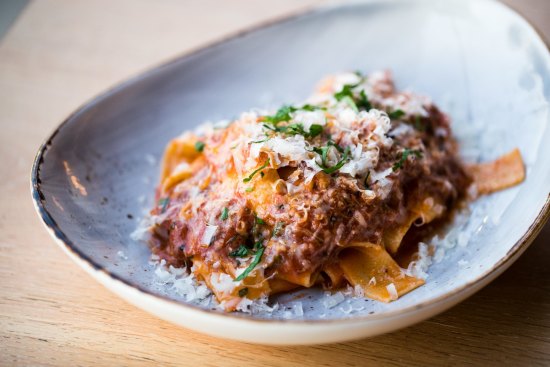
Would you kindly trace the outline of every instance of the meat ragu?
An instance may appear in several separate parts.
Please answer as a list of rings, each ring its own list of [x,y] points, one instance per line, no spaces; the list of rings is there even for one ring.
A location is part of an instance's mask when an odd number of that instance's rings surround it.
[[[367,76],[354,73],[345,73],[326,78],[304,104],[284,106],[272,112],[252,111],[223,126],[202,126],[194,132],[187,132],[171,141],[165,151],[157,197],[158,205],[150,212],[156,219],[150,244],[152,252],[175,267],[185,267],[206,283],[226,311],[241,309],[253,300],[300,287],[322,286],[336,288],[349,284],[361,290],[366,297],[386,302],[394,300],[424,283],[423,279],[405,271],[395,261],[404,238],[417,238],[414,233],[431,222],[444,220],[459,202],[475,191],[476,179],[495,166],[466,166],[459,158],[457,144],[452,135],[449,118],[427,98],[410,93],[396,91],[389,72],[377,72]],[[518,152],[514,150],[500,167],[514,165],[516,174],[499,181],[486,193],[523,181],[523,166]]]

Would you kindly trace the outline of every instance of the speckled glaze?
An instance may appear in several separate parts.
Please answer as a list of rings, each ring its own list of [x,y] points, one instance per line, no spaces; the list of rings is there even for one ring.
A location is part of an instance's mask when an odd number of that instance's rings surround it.
[[[95,98],[71,115],[39,149],[32,171],[31,188],[37,211],[55,240],[80,265],[98,281],[133,304],[173,323],[221,337],[266,344],[306,344],[336,342],[380,334],[413,324],[445,310],[482,288],[506,269],[524,251],[548,218],[550,185],[549,142],[550,56],[546,46],[526,20],[496,1],[364,1],[331,7],[325,7],[247,32],[172,61],[135,78]],[[527,179],[522,185],[480,200],[472,205],[471,225],[459,227],[472,233],[463,244],[447,251],[445,258],[431,267],[426,285],[390,304],[354,299],[357,312],[350,313],[338,307],[327,310],[321,306],[325,295],[319,290],[299,291],[305,314],[289,321],[262,315],[228,314],[184,302],[157,283],[148,263],[149,249],[129,238],[145,208],[150,206],[158,174],[158,161],[168,140],[204,121],[231,118],[252,107],[275,107],[282,103],[303,100],[323,75],[340,70],[371,70],[391,68],[399,88],[410,88],[427,95],[450,114],[466,160],[488,160],[519,146],[527,166]],[[296,293],[278,298],[283,306],[292,306]]]

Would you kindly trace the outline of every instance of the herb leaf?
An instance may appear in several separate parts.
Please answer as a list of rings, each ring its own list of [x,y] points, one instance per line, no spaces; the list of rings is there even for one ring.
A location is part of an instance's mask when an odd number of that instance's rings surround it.
[[[241,244],[237,249],[229,253],[229,256],[232,257],[245,257],[249,255],[251,251],[251,250],[246,247],[246,246]]]
[[[333,166],[329,167],[326,166],[326,152],[325,155],[325,162],[322,162],[322,165],[319,165],[320,168],[322,168],[322,171],[327,174],[331,174],[340,169],[346,162],[349,156],[350,150],[349,146],[348,148],[347,146],[345,150],[344,150],[342,158]],[[327,148],[328,151],[328,145],[326,148]]]
[[[255,174],[261,171],[267,167],[269,165],[270,159],[268,158],[263,165],[258,168],[252,172],[249,176],[243,179],[244,184],[245,183],[250,182]]]
[[[301,110],[309,111],[322,110],[326,110],[326,108],[325,107],[317,106],[309,104],[306,104],[299,108]]]
[[[314,137],[322,133],[323,129],[322,125],[316,124],[312,124],[310,127],[308,135],[312,137]]]
[[[195,143],[195,147],[196,151],[201,152],[203,152],[205,146],[204,142],[198,141]]]
[[[388,113],[388,117],[391,119],[398,119],[404,116],[405,114],[405,112],[400,109],[398,109]]]
[[[359,97],[357,99],[353,93],[353,88],[357,87],[360,84],[347,84],[342,87],[342,90],[334,94],[334,98],[339,102],[343,101],[347,103],[353,109],[357,112],[361,109],[368,111],[372,109],[372,105],[369,100],[363,88],[359,93]]]
[[[291,118],[290,114],[295,111],[298,110],[294,107],[289,105],[283,105],[274,115],[268,116],[263,116],[263,121],[265,121],[275,125],[283,121],[289,121]]]
[[[334,94],[334,98],[338,101],[341,101],[344,97],[348,97],[352,99],[353,99],[353,94],[352,89],[356,87],[358,85],[354,84],[345,84],[340,91]]]
[[[372,110],[372,106],[365,93],[364,89],[362,89],[359,94],[359,99],[356,104],[358,108],[363,108],[368,112],[371,108]]]
[[[245,297],[248,293],[248,288],[247,287],[240,289],[238,292],[239,297]]]
[[[392,169],[394,172],[403,167],[404,164],[409,156],[412,155],[416,156],[418,158],[422,158],[422,151],[420,150],[413,150],[406,148],[402,151],[402,154],[400,158],[392,167]]]
[[[244,272],[240,274],[237,278],[234,279],[234,281],[240,281],[247,277],[250,272],[260,263],[261,259],[262,256],[265,250],[265,247],[260,243],[262,242],[257,242],[255,245],[256,252],[252,261],[248,267],[246,268]]]
[[[161,208],[161,213],[163,213],[165,212],[170,201],[170,198],[166,197],[167,198],[162,198],[158,200],[158,206],[162,207]]]
[[[271,139],[271,137],[266,137],[265,139],[254,141],[249,142],[249,144],[262,143],[267,141]]]
[[[266,224],[266,222],[261,218],[255,215],[255,218],[256,224]]]
[[[425,126],[422,122],[421,117],[420,115],[416,115],[415,118],[415,128],[420,131],[422,132],[425,131],[426,127]]]
[[[228,208],[226,207],[224,207],[221,214],[221,220],[227,220],[229,216]]]
[[[268,116],[263,116],[262,121],[264,121],[263,127],[272,131],[283,133],[290,135],[302,135],[305,137],[314,137],[322,133],[323,129],[322,125],[314,124],[310,126],[309,131],[305,131],[303,125],[299,123],[294,123],[283,126],[277,126],[281,122],[289,122],[292,118],[291,114],[299,110],[312,111],[325,108],[307,104],[306,104],[301,107],[297,107],[286,105],[280,108],[274,115]],[[269,139],[269,136],[268,139],[251,142],[252,143],[258,143],[263,142]]]
[[[322,125],[315,124],[311,124],[309,132],[306,132],[302,124],[298,123],[292,123],[294,124],[289,124],[285,126],[271,126],[264,124],[264,127],[268,129],[276,132],[280,132],[289,135],[302,135],[305,137],[314,137],[322,133],[323,129]]]
[[[368,179],[369,179],[371,172],[369,171],[368,170],[367,174],[364,179],[364,182],[363,182],[366,189],[369,189]]]
[[[344,96],[338,101],[344,102],[349,105],[349,107],[355,111],[356,113],[359,112],[358,106],[356,104],[352,97],[348,96]]]

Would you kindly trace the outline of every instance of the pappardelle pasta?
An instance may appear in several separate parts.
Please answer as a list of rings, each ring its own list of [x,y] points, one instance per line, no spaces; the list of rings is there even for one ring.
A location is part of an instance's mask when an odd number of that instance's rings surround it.
[[[517,184],[525,178],[521,155],[515,150],[494,162],[468,166],[459,159],[457,144],[452,135],[449,118],[426,97],[396,90],[389,72],[376,72],[367,76],[357,73],[344,73],[328,77],[320,83],[314,94],[302,104],[286,105],[275,111],[249,111],[227,124],[202,126],[194,132],[187,132],[171,141],[166,148],[162,162],[160,183],[157,190],[157,204],[151,213],[158,218],[150,242],[151,251],[175,267],[184,267],[207,284],[225,310],[234,311],[244,299],[252,300],[301,287],[323,286],[331,290],[347,285],[360,288],[366,297],[385,302],[392,301],[424,284],[424,280],[406,273],[397,261],[401,253],[417,246],[417,235],[429,225],[444,221],[461,201],[473,199],[476,194],[486,194]]]

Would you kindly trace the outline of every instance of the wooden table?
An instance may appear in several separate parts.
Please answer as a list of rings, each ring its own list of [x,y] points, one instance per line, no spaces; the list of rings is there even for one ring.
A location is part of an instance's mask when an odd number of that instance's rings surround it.
[[[179,328],[158,319],[126,303],[100,286],[73,263],[49,237],[34,212],[28,188],[30,166],[37,147],[62,119],[82,103],[113,84],[165,60],[248,26],[320,2],[316,0],[153,1],[139,0],[36,0],[29,5],[0,44],[0,113],[2,133],[0,139],[0,365],[132,365],[145,364],[214,366],[269,365],[299,366],[304,365],[360,365],[372,363],[387,365],[479,364],[494,365],[504,362],[517,365],[550,364],[550,229],[548,225],[528,251],[500,278],[471,298],[447,312],[410,328],[387,335],[349,343],[310,347],[264,347],[217,339]],[[524,2],[507,0],[534,22],[550,38],[550,3],[545,0]]]

